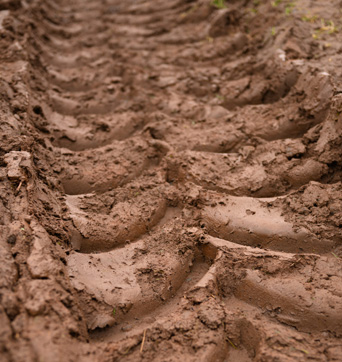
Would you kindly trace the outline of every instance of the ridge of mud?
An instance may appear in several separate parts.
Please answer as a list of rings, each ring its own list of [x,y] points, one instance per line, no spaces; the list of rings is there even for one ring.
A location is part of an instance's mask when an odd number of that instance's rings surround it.
[[[307,0],[299,3],[239,0],[227,2],[221,10],[208,0],[136,1],[121,2],[117,0],[75,2],[40,0],[30,2],[13,0],[0,3],[0,118],[2,131],[0,150],[0,264],[0,356],[5,361],[180,361],[256,361],[341,360],[341,220],[342,110],[339,32],[338,1]]]

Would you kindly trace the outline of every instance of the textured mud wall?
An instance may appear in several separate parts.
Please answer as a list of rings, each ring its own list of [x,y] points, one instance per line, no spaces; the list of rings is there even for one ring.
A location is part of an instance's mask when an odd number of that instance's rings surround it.
[[[341,175],[342,155],[341,36],[340,1],[228,1],[224,4],[207,0],[65,1],[0,1],[0,361],[301,361],[305,360],[342,361],[342,307],[342,192]]]

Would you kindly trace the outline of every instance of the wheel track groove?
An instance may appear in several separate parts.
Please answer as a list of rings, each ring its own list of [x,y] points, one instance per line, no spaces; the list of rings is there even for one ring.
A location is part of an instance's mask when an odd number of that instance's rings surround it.
[[[279,246],[276,246],[276,249],[280,247],[280,250],[290,250],[294,247],[293,251],[304,250],[313,250],[316,252],[315,248],[315,244],[318,241],[314,239],[313,243],[309,244],[309,246],[306,245],[307,241],[305,241],[305,238],[310,239],[310,236],[302,236],[301,233],[297,234],[293,234],[293,236],[289,236],[289,232],[291,229],[291,223],[288,227],[287,225],[284,230],[285,234],[284,235],[279,237],[279,242],[275,241],[272,232],[269,237],[269,240],[276,245],[279,243]],[[227,231],[223,231],[224,229],[217,234],[217,230],[213,233],[222,236],[229,235],[235,242],[241,239],[246,240],[247,245],[255,245],[255,243],[266,243],[265,246],[269,247],[269,241],[265,240],[265,235],[260,231],[256,231],[256,234],[254,234],[253,227],[253,221],[248,221],[248,218],[245,222],[246,232],[243,231],[243,226],[240,232],[238,226],[233,226],[232,229],[228,228]],[[106,182],[101,184],[97,187],[81,187],[80,184],[81,179],[66,183],[66,181],[63,182],[64,187],[67,192],[71,194],[88,192],[94,190],[104,192],[108,186],[105,185],[109,184]],[[220,229],[220,225],[223,225],[224,221],[219,218],[215,218],[215,216],[213,220],[209,215],[209,219],[204,215],[205,224],[206,222],[214,231],[216,226],[212,226],[217,223]],[[63,105],[64,101],[63,102],[61,98],[61,106],[58,106],[59,102],[53,104],[53,109],[59,112],[63,111],[63,114],[72,114],[74,111],[69,110],[67,105],[65,106]],[[266,233],[269,233],[273,226],[276,221],[271,221],[269,226],[265,225],[264,229]],[[205,151],[205,146],[193,146],[196,148],[197,147],[199,157],[202,157],[202,152]],[[298,187],[306,183],[312,179],[312,175],[308,174],[301,183]],[[266,193],[261,192],[261,195],[266,196],[271,196],[275,195],[275,191],[266,191]],[[87,248],[92,248],[92,244],[91,240],[93,240],[93,243],[98,244],[94,239],[90,239],[90,244],[88,240],[86,246],[88,247],[83,250],[88,250]],[[79,43],[81,39],[79,35],[75,35],[74,40],[75,44]],[[248,189],[244,189],[236,192],[242,195],[246,194]],[[298,243],[299,240],[303,238],[304,244],[300,245],[302,244],[292,246],[293,243]],[[328,243],[326,247],[321,250],[328,251],[333,245]],[[86,230],[88,227],[91,231],[92,227],[91,224],[87,223],[84,223]],[[68,97],[70,99],[76,97],[76,93],[72,92]],[[227,215],[227,211],[222,211],[224,216],[230,218],[229,213]],[[281,235],[282,233],[281,229],[277,230],[274,235],[279,234]],[[115,240],[120,240],[117,235],[114,234],[112,238]],[[110,184],[114,186],[117,185],[121,185],[122,181],[118,183],[116,182]],[[59,48],[59,50],[64,52],[66,51],[68,52],[67,48]],[[212,148],[212,146],[207,146],[209,147],[208,151],[210,152],[214,151],[215,152]],[[90,111],[90,113],[96,114],[96,108]],[[79,100],[75,100],[75,106],[72,108],[77,107]],[[222,150],[225,151],[229,150],[235,146],[230,146],[229,148]],[[129,229],[134,230],[133,223],[132,226],[128,226]],[[58,48],[57,44],[53,44],[53,48]],[[231,217],[233,221],[235,217],[233,211],[233,213]],[[128,237],[129,235],[134,236],[128,233],[127,236],[128,239],[132,239],[132,237]],[[124,37],[129,37],[134,35],[132,32],[131,35],[127,35]],[[233,192],[234,193],[233,189],[228,191],[228,194]],[[253,241],[253,233],[256,237],[255,241]],[[237,201],[239,204],[242,199],[237,199],[236,203]],[[217,184],[217,180],[213,180],[214,184]],[[106,241],[105,240],[101,241],[99,245]],[[70,45],[70,51],[74,46]],[[251,174],[247,174],[247,178],[250,177]],[[102,161],[99,161],[100,168]],[[57,99],[59,98],[53,97],[51,99]],[[143,170],[146,166],[142,165]],[[178,41],[175,41],[175,44],[178,44]],[[127,180],[129,181],[131,178],[130,176]],[[77,192],[74,191],[77,186]],[[230,234],[232,233],[236,234],[233,236]],[[285,244],[291,244],[286,247]],[[210,139],[210,133],[209,135],[208,142]],[[242,206],[242,210],[243,209],[247,208]],[[214,130],[212,134],[216,134]],[[204,163],[204,170],[206,166]],[[120,31],[118,34],[120,37]],[[201,133],[203,137],[203,132],[201,132]],[[288,231],[285,231],[286,227]],[[153,35],[152,33],[148,35]],[[256,191],[258,188],[256,186]],[[261,208],[261,213],[263,212]],[[258,224],[258,220],[257,222],[256,226]],[[125,236],[122,238],[125,239]],[[235,143],[237,142],[239,141],[235,141]],[[82,176],[84,180],[84,176]],[[137,176],[133,176],[133,178],[135,177]],[[268,187],[270,186],[266,186],[266,188]],[[213,187],[216,188],[217,186]],[[82,39],[81,42],[82,45]],[[98,45],[95,46],[98,47]],[[320,177],[320,175],[317,176]],[[77,115],[77,110],[76,113]],[[85,152],[87,151],[82,151]],[[222,201],[222,196],[221,199]],[[317,245],[316,248],[317,250]],[[82,246],[81,249],[82,251]]]
[[[35,96],[37,122],[45,119],[55,159],[54,171],[64,192],[69,234],[73,248],[66,259],[69,276],[78,296],[94,348],[105,348],[102,354],[105,359],[125,338],[133,341],[148,330],[158,330],[160,323],[188,317],[211,331],[209,346],[201,347],[194,360],[253,360],[261,345],[263,337],[246,340],[246,324],[252,326],[250,334],[269,333],[267,325],[278,326],[291,335],[292,327],[307,341],[310,331],[330,333],[332,338],[342,334],[339,310],[342,306],[330,278],[342,278],[339,261],[332,257],[340,245],[340,230],[332,223],[324,234],[285,214],[289,204],[298,211],[297,203],[308,190],[319,191],[325,179],[336,181],[332,164],[338,162],[325,155],[326,147],[336,141],[332,136],[327,140],[321,130],[335,125],[336,110],[342,103],[337,95],[332,107],[330,99],[334,96],[331,76],[319,75],[309,65],[303,70],[292,62],[279,60],[277,52],[240,72],[239,65],[226,65],[226,60],[241,56],[252,46],[247,38],[229,38],[231,54],[222,56],[213,63],[204,57],[199,59],[196,54],[212,42],[221,43],[220,35],[216,36],[219,16],[227,16],[225,10],[216,10],[200,1],[194,12],[203,7],[209,15],[208,28],[203,28],[202,13],[197,21],[181,23],[190,7],[182,1],[163,2],[140,1],[131,5],[112,0],[104,3],[113,14],[106,14],[97,2],[77,3],[64,7],[47,0],[35,18],[46,17],[41,26],[30,30],[30,44],[39,50],[40,66],[35,71],[45,82],[46,88]],[[328,269],[328,276],[314,302],[306,281],[311,278],[319,285],[319,274]],[[329,196],[336,194],[341,181],[337,175],[337,181],[326,187]],[[239,351],[231,351],[228,335],[242,342]],[[300,109],[290,103],[302,90],[305,94]],[[180,61],[172,62],[182,50],[194,71]],[[279,108],[290,115],[284,120],[274,119],[272,112],[279,113]],[[268,66],[281,74],[273,77],[263,68]],[[175,355],[176,361],[188,347],[181,346]],[[243,308],[246,303],[246,315],[240,317],[237,305]],[[253,313],[259,313],[264,325],[253,319]],[[310,96],[304,92],[305,87],[314,89]],[[249,117],[264,116],[252,123]],[[231,66],[231,74],[221,69]],[[127,51],[133,43],[139,48]],[[137,351],[136,344],[132,349],[132,357]],[[229,302],[235,312],[230,315]]]

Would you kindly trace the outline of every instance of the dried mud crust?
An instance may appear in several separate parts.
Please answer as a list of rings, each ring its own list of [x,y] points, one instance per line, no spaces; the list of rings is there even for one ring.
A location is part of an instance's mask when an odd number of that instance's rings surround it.
[[[208,0],[64,1],[38,0],[30,1],[0,1],[0,120],[1,124],[0,175],[0,359],[6,361],[260,361],[342,361],[342,179],[342,127],[340,1],[228,1],[223,8]]]

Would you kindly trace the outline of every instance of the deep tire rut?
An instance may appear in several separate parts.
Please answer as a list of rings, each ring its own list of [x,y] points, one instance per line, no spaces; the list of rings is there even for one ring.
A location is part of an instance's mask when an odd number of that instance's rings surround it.
[[[284,16],[285,2],[272,6],[272,2],[232,1],[220,10],[209,1],[120,1],[116,0],[75,2],[40,0],[26,5],[30,24],[22,51],[26,58],[15,61],[7,68],[21,76],[18,87],[15,75],[1,80],[9,100],[8,113],[16,112],[15,122],[26,120],[37,144],[37,149],[15,143],[3,151],[1,178],[12,184],[13,198],[22,197],[21,204],[11,200],[13,210],[22,210],[22,222],[13,221],[6,230],[8,277],[0,286],[11,289],[15,296],[4,294],[0,315],[9,321],[9,343],[3,350],[7,360],[67,360],[98,361],[253,361],[338,360],[342,355],[339,339],[342,335],[341,132],[342,98],[337,86],[340,75],[313,55],[319,48],[311,34],[314,23],[301,21],[301,13]],[[37,327],[20,330],[28,315],[39,321],[50,313],[64,322],[67,332],[55,346],[69,345],[71,351],[39,347]],[[19,226],[28,257],[27,261],[11,236]],[[22,300],[26,292],[25,317],[10,308],[11,300]],[[11,138],[19,137],[19,126],[9,126]],[[321,1],[311,1],[313,8],[319,15]],[[21,22],[26,23],[20,5],[17,10]],[[274,16],[281,22],[277,30],[272,24]],[[33,278],[20,288],[21,278]],[[332,44],[334,48],[337,35],[332,31]],[[44,337],[46,346],[55,343]]]

